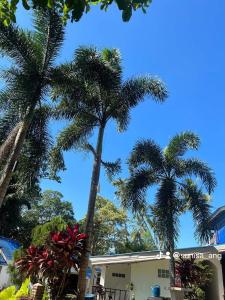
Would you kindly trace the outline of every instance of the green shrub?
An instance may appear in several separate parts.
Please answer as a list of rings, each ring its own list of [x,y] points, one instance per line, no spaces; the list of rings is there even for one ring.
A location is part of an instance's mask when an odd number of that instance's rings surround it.
[[[0,292],[0,300],[17,300],[18,298],[19,297],[24,296],[28,296],[29,290],[30,279],[26,279],[23,283],[18,291],[16,291],[16,287],[15,286],[11,286],[7,288]]]

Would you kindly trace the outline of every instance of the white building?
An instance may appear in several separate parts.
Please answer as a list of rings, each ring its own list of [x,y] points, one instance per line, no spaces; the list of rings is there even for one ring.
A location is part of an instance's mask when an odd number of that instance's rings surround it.
[[[16,242],[12,240],[6,238],[0,237],[0,290],[5,287],[9,286],[10,285],[10,281],[8,271],[7,273],[8,265],[12,260],[14,251],[20,247],[20,245]]]
[[[89,292],[92,292],[95,288],[96,282],[101,284],[105,288],[107,293],[112,295],[113,300],[130,300],[133,293],[136,300],[147,300],[151,295],[151,287],[155,285],[159,285],[161,289],[161,296],[170,299],[169,276],[169,256],[158,251],[152,251],[150,252],[145,252],[116,255],[100,256],[91,258],[92,276],[89,283]],[[203,260],[208,262],[213,267],[214,273],[214,278],[207,292],[207,300],[224,300],[223,271],[222,272],[225,261],[222,255],[225,249],[223,246],[205,246],[207,247],[202,247],[182,249],[178,249],[176,254],[178,257],[178,253],[184,257],[196,256],[198,260]],[[130,286],[133,286],[133,290],[130,292]]]

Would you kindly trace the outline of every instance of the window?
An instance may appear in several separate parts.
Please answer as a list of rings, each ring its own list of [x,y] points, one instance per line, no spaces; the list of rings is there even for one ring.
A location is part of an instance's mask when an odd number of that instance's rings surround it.
[[[163,269],[158,269],[158,277],[161,278],[169,278],[169,270]]]
[[[115,277],[125,278],[125,274],[119,273],[112,273],[112,276]]]

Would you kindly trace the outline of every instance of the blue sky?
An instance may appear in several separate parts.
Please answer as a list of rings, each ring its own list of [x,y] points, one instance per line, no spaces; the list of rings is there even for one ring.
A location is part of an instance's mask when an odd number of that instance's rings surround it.
[[[159,105],[148,99],[132,112],[132,118],[128,131],[122,134],[117,133],[113,123],[107,129],[104,144],[104,160],[114,160],[120,157],[124,162],[137,139],[144,138],[152,138],[164,147],[173,135],[184,130],[191,130],[200,135],[202,144],[200,150],[192,154],[206,161],[215,171],[218,181],[218,185],[212,199],[212,204],[214,208],[224,205],[225,185],[225,104],[224,100],[225,94],[225,70],[225,20],[224,16],[225,6],[224,0],[211,1],[207,0],[168,0],[158,1],[154,0],[146,15],[139,12],[135,13],[129,23],[122,23],[120,12],[112,6],[107,13],[95,8],[78,23],[68,24],[66,31],[66,40],[59,61],[69,60],[72,56],[74,49],[80,45],[94,45],[100,48],[107,47],[115,47],[120,49],[123,58],[124,78],[149,73],[161,77],[167,85],[170,96],[165,104]],[[61,174],[62,180],[61,184],[44,180],[42,184],[42,189],[53,189],[62,192],[65,199],[72,201],[77,219],[84,216],[87,206],[92,164],[92,157],[72,151],[65,154],[67,171]],[[181,232],[179,246],[183,247],[194,245],[192,217],[188,214],[181,218]],[[102,171],[100,183],[101,195],[115,201],[114,190]],[[30,23],[21,11],[18,15],[18,22],[24,26]],[[50,129],[55,136],[63,124],[53,123]],[[126,165],[121,176],[126,176]]]

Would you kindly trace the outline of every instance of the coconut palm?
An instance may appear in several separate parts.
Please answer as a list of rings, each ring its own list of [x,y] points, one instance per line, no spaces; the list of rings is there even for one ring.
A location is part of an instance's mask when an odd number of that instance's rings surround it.
[[[56,84],[53,93],[53,98],[61,98],[56,110],[56,117],[67,119],[71,122],[59,135],[56,146],[53,151],[53,169],[65,168],[62,158],[62,150],[66,151],[72,149],[84,148],[90,151],[94,157],[88,208],[86,222],[86,232],[89,237],[87,244],[87,251],[83,258],[80,269],[79,287],[80,299],[84,298],[86,276],[85,272],[88,264],[89,242],[92,237],[93,220],[94,216],[97,191],[99,183],[100,169],[102,164],[106,168],[110,176],[119,169],[119,160],[115,163],[105,162],[102,159],[103,144],[104,132],[109,121],[116,121],[119,131],[124,131],[127,127],[129,122],[131,109],[138,105],[139,102],[143,101],[145,96],[151,96],[154,101],[163,102],[167,96],[167,92],[165,86],[159,79],[148,76],[142,76],[122,81],[122,75],[121,58],[118,50],[114,49],[106,49],[99,51],[91,47],[80,47],[75,53],[74,59],[71,63],[63,65],[58,71],[63,79],[60,84]],[[89,139],[95,130],[97,130],[97,141],[95,147],[90,144]]]
[[[157,186],[155,201],[152,206],[153,221],[155,231],[165,251],[171,252],[170,269],[170,278],[171,286],[174,286],[175,280],[175,267],[173,255],[176,243],[179,236],[179,215],[188,210],[192,212],[196,227],[196,236],[202,241],[207,241],[210,234],[208,223],[210,215],[210,206],[202,189],[197,183],[200,182],[209,194],[214,190],[216,184],[216,180],[213,172],[205,163],[198,159],[194,158],[183,158],[187,151],[193,149],[197,150],[200,143],[199,137],[191,132],[184,132],[172,138],[167,147],[163,150],[152,140],[144,140],[137,142],[132,151],[128,163],[130,172],[130,176],[121,187],[119,193],[122,200],[122,204],[127,208],[132,208],[133,212],[142,211],[145,207],[149,207],[147,201],[147,191],[149,187]],[[196,182],[193,181],[194,177],[198,178]]]
[[[0,104],[2,111],[2,117],[0,121],[0,127],[4,129],[0,138],[3,141],[0,147],[0,158],[1,170],[0,185],[0,207],[2,204],[15,167],[16,163],[19,158],[21,151],[28,133],[34,130],[38,133],[43,130],[39,127],[46,123],[41,121],[46,119],[46,111],[45,95],[47,94],[55,59],[58,53],[63,40],[63,25],[58,15],[52,10],[41,11],[37,10],[33,19],[34,31],[26,31],[14,26],[5,26],[0,22],[0,52],[10,60],[10,67],[2,73],[2,78],[5,80],[3,89],[0,94]],[[36,129],[31,128],[33,122],[37,125]],[[39,120],[35,119],[35,114],[40,116]]]

